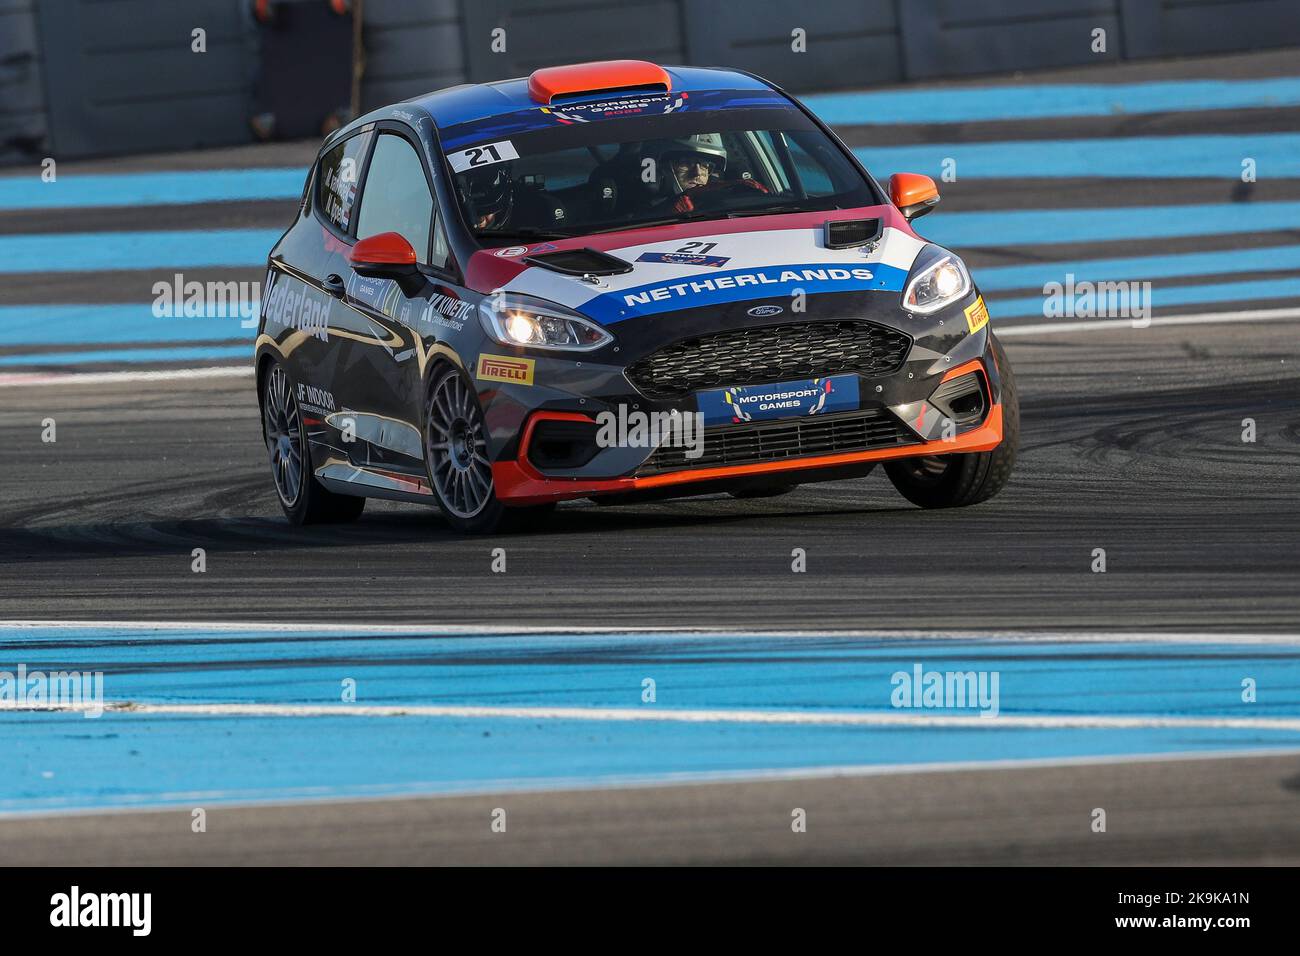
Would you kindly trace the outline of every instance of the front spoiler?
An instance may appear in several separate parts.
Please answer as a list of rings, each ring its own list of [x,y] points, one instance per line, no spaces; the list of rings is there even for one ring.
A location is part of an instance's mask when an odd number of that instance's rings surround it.
[[[862,451],[714,468],[688,469],[647,476],[600,479],[548,477],[537,471],[527,459],[527,440],[536,421],[549,413],[537,413],[530,421],[516,459],[495,462],[492,467],[496,494],[505,505],[526,506],[602,495],[651,490],[728,479],[779,474],[790,474],[912,457],[992,451],[1003,440],[1003,409],[1000,403],[992,404],[984,420],[980,425],[949,440],[935,440]],[[588,416],[572,413],[558,413],[567,419],[593,420]],[[690,495],[690,489],[684,486],[681,494]]]

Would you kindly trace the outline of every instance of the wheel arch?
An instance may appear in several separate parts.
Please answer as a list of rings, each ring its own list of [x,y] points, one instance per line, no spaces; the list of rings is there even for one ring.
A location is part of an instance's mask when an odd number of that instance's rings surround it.
[[[265,399],[265,386],[268,375],[276,360],[275,355],[264,349],[255,359],[255,386],[259,409],[259,420],[264,445],[267,441]]]
[[[271,367],[277,360],[277,356],[269,350],[263,349],[255,359],[255,384],[260,404],[266,377]]]

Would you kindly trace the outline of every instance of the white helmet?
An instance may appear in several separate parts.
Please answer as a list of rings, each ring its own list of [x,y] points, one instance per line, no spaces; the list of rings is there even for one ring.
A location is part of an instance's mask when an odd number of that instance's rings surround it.
[[[686,157],[709,160],[715,167],[715,175],[719,175],[725,170],[727,162],[727,151],[720,133],[702,133],[668,140],[661,140],[647,145],[643,155],[654,159],[660,171],[670,168],[674,157]],[[667,175],[658,171],[657,178],[673,192],[682,192],[675,175]]]

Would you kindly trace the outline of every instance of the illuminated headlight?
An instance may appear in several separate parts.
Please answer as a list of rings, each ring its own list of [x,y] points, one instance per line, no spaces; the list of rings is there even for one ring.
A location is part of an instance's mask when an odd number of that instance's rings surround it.
[[[907,285],[903,299],[903,307],[908,311],[923,314],[932,313],[966,296],[971,291],[971,281],[968,273],[960,258],[947,254],[915,275]]]
[[[517,294],[498,293],[485,298],[479,305],[480,320],[488,335],[501,344],[534,348],[575,351],[591,351],[614,341],[611,334],[591,321],[559,305]]]

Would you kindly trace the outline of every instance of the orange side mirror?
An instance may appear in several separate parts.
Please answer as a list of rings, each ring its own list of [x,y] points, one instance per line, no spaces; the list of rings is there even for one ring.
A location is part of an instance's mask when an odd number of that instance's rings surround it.
[[[352,269],[362,275],[377,277],[392,277],[403,274],[410,274],[416,271],[417,253],[408,240],[397,232],[386,232],[367,237],[358,241],[350,250],[349,259]]]
[[[932,210],[938,203],[940,198],[936,184],[929,176],[911,173],[895,173],[890,178],[889,183],[891,200],[899,209],[905,218],[910,221]]]

